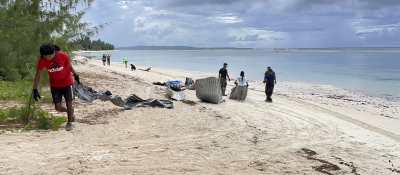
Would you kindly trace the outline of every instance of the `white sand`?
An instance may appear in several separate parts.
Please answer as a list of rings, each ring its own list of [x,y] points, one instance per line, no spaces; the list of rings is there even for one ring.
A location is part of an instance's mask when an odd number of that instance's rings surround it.
[[[7,133],[0,136],[1,141],[0,174],[324,174],[314,170],[324,164],[328,167],[338,166],[341,170],[321,170],[334,174],[351,174],[351,168],[340,164],[341,161],[354,163],[359,174],[391,174],[389,160],[394,161],[395,166],[400,167],[400,121],[398,117],[399,104],[386,102],[382,105],[375,100],[328,86],[320,86],[297,83],[278,82],[275,88],[274,103],[266,103],[262,82],[250,82],[250,90],[244,103],[228,99],[219,105],[202,102],[198,100],[193,90],[183,91],[188,99],[198,103],[193,106],[174,100],[174,109],[141,107],[130,110],[124,110],[107,102],[95,101],[92,105],[79,100],[75,101],[77,121],[74,125],[74,130],[70,132],[65,131],[64,124],[60,131],[49,132]],[[104,87],[124,98],[133,93],[144,99],[151,98],[165,99],[165,87],[153,85],[152,82],[163,82],[176,79],[185,80],[186,76],[195,79],[218,75],[215,73],[195,72],[154,67],[149,71],[132,71],[121,63],[111,63],[111,66],[103,66],[101,61],[93,60],[87,64],[74,67],[81,75],[82,83],[97,90]],[[303,148],[315,151],[318,154],[308,157]],[[330,96],[344,95],[339,99],[326,98]],[[233,87],[233,80],[228,85],[227,91]],[[143,69],[148,67],[136,66]]]

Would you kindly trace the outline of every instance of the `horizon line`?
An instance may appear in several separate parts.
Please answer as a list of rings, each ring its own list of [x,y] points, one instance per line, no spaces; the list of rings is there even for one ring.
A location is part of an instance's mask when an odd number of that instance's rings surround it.
[[[398,47],[386,47],[380,46],[376,47],[368,46],[363,46],[345,47],[274,47],[276,48],[268,47],[228,47],[224,46],[220,47],[215,46],[213,47],[206,47],[188,46],[166,46],[148,45],[139,45],[137,46],[121,46],[119,47],[115,46],[115,49],[120,48],[126,48],[145,47],[161,47],[159,48],[168,47],[180,47],[204,49],[212,49],[214,48],[219,49],[217,48],[224,49],[230,49],[228,48],[237,49],[340,49],[359,48],[399,48],[400,50],[400,46]]]

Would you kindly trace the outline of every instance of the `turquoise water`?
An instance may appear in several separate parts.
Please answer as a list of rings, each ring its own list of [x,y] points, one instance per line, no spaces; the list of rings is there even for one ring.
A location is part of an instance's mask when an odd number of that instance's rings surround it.
[[[382,97],[389,100],[400,101],[400,59],[398,58],[400,54],[400,49],[376,49],[370,50],[338,49],[278,50],[263,50],[258,50],[130,50],[110,51],[112,62],[122,62],[122,57],[127,56],[130,63],[142,65],[199,71],[215,72],[217,76],[219,70],[224,62],[228,63],[228,71],[231,77],[237,77],[241,71],[245,71],[245,75],[251,80],[262,80],[264,73],[269,65],[276,72],[278,81],[297,82],[331,85],[352,91],[361,92],[365,94]],[[101,52],[86,52],[79,55],[88,56],[94,56],[100,59],[103,53]]]

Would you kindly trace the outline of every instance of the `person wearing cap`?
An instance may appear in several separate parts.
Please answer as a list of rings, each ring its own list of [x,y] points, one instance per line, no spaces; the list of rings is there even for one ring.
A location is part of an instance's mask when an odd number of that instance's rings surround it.
[[[220,80],[222,93],[223,96],[226,96],[225,92],[227,84],[227,79],[226,81],[227,77],[230,82],[230,76],[229,78],[228,70],[226,69],[228,65],[229,64],[225,63],[223,64],[223,68],[220,69],[219,72],[218,76]]]
[[[263,83],[265,83],[265,92],[266,96],[267,96],[265,101],[270,103],[272,102],[272,98],[271,97],[273,92],[274,86],[276,83],[276,77],[275,73],[270,66],[269,68],[268,66],[266,73],[265,71]]]
[[[67,112],[68,117],[68,121],[66,125],[66,130],[71,131],[73,126],[71,122],[75,121],[74,113],[74,109],[72,103],[74,97],[73,80],[72,75],[77,83],[80,84],[79,75],[75,71],[70,63],[70,61],[67,54],[61,51],[52,44],[50,43],[45,43],[40,46],[40,53],[41,55],[38,61],[37,67],[37,71],[35,76],[33,88],[33,98],[37,101],[41,97],[38,91],[38,86],[43,68],[46,68],[49,77],[50,87],[54,105],[56,110],[60,112]],[[61,103],[62,101],[63,96],[66,102],[66,107],[63,107]]]

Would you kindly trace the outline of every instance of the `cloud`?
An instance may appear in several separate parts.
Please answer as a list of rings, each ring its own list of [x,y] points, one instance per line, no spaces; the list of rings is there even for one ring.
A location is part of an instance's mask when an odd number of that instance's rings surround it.
[[[332,10],[364,10],[377,10],[388,7],[398,6],[400,5],[400,1],[396,0],[196,0],[189,1],[191,0],[155,0],[155,6],[162,8],[174,8],[179,7],[215,5],[230,5],[235,3],[248,4],[255,4],[260,7],[266,8],[268,7],[281,10],[285,12],[305,12],[319,8],[328,7]]]
[[[155,5],[159,7],[165,8],[172,7],[179,7],[192,6],[211,5],[228,5],[233,3],[243,1],[241,0],[155,0]]]
[[[237,37],[235,36],[231,36],[227,37],[224,41],[229,42],[237,41]]]
[[[400,23],[398,23],[393,29],[383,28],[382,30],[370,33],[365,36],[365,40],[368,44],[368,46],[375,47],[379,46],[388,47],[399,47],[400,45]]]
[[[242,39],[239,40],[244,41],[254,41],[261,40],[261,37],[260,39],[258,34],[254,34],[252,35],[247,35]]]
[[[85,21],[95,24],[111,22],[100,34],[94,37],[119,46],[148,45],[186,45],[202,47],[222,47],[226,46],[243,47],[325,47],[374,46],[385,46],[389,43],[393,46],[400,46],[399,39],[399,20],[400,14],[399,9],[400,1],[394,0],[383,0],[379,1],[365,0],[232,0],[199,0],[195,1],[183,0],[130,0],[126,1],[104,0],[96,0],[85,17]]]

